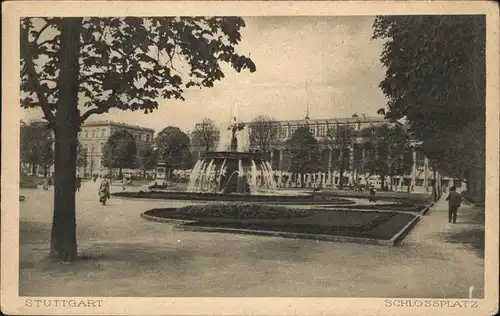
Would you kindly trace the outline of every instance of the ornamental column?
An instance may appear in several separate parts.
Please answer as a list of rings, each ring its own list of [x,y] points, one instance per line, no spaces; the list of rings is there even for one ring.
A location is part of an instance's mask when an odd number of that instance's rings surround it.
[[[413,147],[412,150],[412,158],[413,162],[412,167],[412,174],[411,185],[414,189],[416,185],[416,178],[417,170],[416,161],[417,159],[415,147]]]

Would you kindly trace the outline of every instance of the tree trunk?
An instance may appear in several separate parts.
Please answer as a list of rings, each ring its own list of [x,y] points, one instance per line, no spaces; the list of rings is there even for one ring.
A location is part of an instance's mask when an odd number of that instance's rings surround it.
[[[36,166],[38,166],[34,163],[31,164],[32,171],[32,175],[36,175],[36,168],[37,170]]]
[[[58,85],[59,89],[59,105],[55,120],[55,175],[54,208],[51,241],[50,257],[64,262],[70,262],[75,260],[77,256],[75,199],[77,137],[80,121],[78,110],[78,87],[80,36],[82,18],[62,18],[62,28],[60,46],[60,73]]]
[[[380,174],[382,175],[380,175],[381,183],[381,191],[384,191],[385,189],[385,175]]]

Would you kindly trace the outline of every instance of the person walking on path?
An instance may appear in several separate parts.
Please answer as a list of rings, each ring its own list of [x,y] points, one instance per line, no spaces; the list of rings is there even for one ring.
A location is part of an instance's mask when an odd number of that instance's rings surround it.
[[[123,177],[122,182],[122,191],[125,191],[126,189],[127,181],[126,177]]]
[[[452,187],[449,189],[449,193],[446,199],[447,202],[448,200],[449,218],[448,222],[450,223],[451,222],[456,223],[457,212],[459,207],[461,206],[462,200],[461,196],[460,194],[456,192],[456,188]]]
[[[77,193],[78,191],[79,193],[79,191],[81,187],[81,180],[80,176],[77,176],[76,179],[75,184]]]
[[[99,200],[104,206],[106,203],[107,199],[111,198],[110,197],[110,184],[107,178],[107,176],[104,176],[99,188],[98,197],[99,195]]]
[[[372,202],[376,202],[376,190],[374,186],[373,185],[370,187],[369,194],[369,201]]]

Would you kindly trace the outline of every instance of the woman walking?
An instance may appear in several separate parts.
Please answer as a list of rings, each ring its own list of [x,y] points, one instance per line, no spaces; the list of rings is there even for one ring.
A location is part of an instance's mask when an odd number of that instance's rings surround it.
[[[108,176],[104,176],[102,182],[101,182],[98,194],[99,196],[99,200],[104,206],[106,203],[107,199],[111,198],[110,197],[110,184],[108,180]]]

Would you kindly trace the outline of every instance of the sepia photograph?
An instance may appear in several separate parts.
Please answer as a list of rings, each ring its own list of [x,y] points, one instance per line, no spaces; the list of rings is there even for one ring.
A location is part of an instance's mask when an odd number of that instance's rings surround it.
[[[420,314],[494,314],[498,308],[498,147],[498,6],[487,1],[461,7],[455,2],[422,4],[415,2],[384,3],[320,2],[163,2],[12,2],[3,7],[3,27],[11,33],[1,49],[10,66],[3,68],[2,105],[2,312],[17,315],[72,314],[181,315]]]

